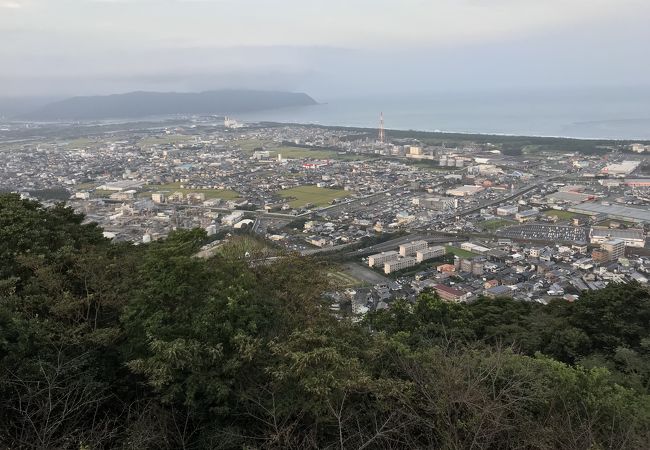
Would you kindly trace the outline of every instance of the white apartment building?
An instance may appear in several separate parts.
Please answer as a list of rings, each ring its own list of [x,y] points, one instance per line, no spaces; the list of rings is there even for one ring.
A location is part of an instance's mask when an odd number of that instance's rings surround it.
[[[387,274],[415,266],[417,263],[417,259],[414,257],[408,256],[398,259],[389,261],[384,264],[384,272]]]
[[[446,251],[445,247],[439,246],[435,246],[430,248],[420,250],[416,252],[416,259],[418,263],[431,259],[440,257],[445,255]]]
[[[399,254],[403,257],[415,255],[418,250],[426,249],[428,246],[427,242],[422,240],[417,241],[413,241],[399,246]]]
[[[382,252],[382,253],[369,256],[368,263],[369,267],[382,266],[385,262],[397,259],[399,257],[399,253],[396,251],[390,251],[386,252]]]

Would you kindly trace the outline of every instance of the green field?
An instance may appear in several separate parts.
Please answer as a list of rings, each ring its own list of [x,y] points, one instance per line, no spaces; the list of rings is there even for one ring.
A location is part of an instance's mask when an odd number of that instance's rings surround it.
[[[567,211],[561,210],[556,210],[553,209],[549,210],[543,211],[543,214],[548,217],[557,216],[559,220],[564,221],[573,219],[575,217],[582,217],[583,215]]]
[[[328,278],[338,287],[345,288],[353,287],[357,287],[363,285],[364,283],[350,275],[344,272],[340,271],[333,271],[327,273]]]
[[[464,250],[458,247],[450,246],[445,246],[446,250],[448,254],[450,253],[461,258],[470,258],[478,256],[477,254]]]
[[[162,136],[158,136],[148,137],[141,140],[139,142],[140,147],[147,147],[157,145],[166,145],[179,144],[191,142],[195,140],[195,136],[179,135],[166,135]]]
[[[613,223],[617,223],[625,227],[635,227],[639,225],[637,223],[614,219],[607,219],[603,221],[596,224],[598,226],[609,227]]]
[[[244,154],[252,155],[256,148],[260,148],[264,146],[269,144],[269,141],[262,140],[258,139],[243,139],[239,140],[235,140],[231,142],[231,147],[239,147]]]
[[[75,148],[86,147],[96,142],[88,138],[77,138],[66,142],[67,143],[69,148]]]
[[[75,189],[78,190],[86,190],[93,189],[98,186],[98,184],[94,182],[90,182],[86,183],[80,183],[75,185]]]
[[[502,219],[494,219],[479,223],[479,227],[485,231],[489,231],[490,232],[495,231],[500,229],[514,224],[514,222],[508,220]]]
[[[234,146],[239,147],[246,155],[252,155],[256,148],[260,148],[266,145],[266,150],[269,151],[271,158],[277,158],[277,154],[281,154],[284,159],[323,159],[346,160],[364,160],[374,157],[370,155],[340,154],[336,150],[318,149],[313,149],[300,147],[286,146],[270,146],[268,141],[251,139],[243,140],[233,141]]]
[[[231,200],[240,198],[240,194],[232,190],[220,189],[191,189],[181,188],[181,183],[171,183],[160,185],[153,185],[143,186],[146,190],[139,195],[142,196],[147,196],[154,192],[163,191],[169,191],[170,193],[179,192],[184,194],[193,193],[204,193],[206,199],[210,199],[219,198],[225,200]]]
[[[303,148],[297,147],[278,147],[280,148],[269,149],[272,157],[276,157],[280,153],[284,159],[322,159],[345,160],[355,161],[356,160],[363,160],[371,158],[371,156],[348,154],[340,154],[336,151],[332,150]]]
[[[277,193],[282,197],[291,199],[289,203],[293,208],[299,208],[311,203],[317,206],[326,206],[330,204],[332,200],[346,197],[350,195],[347,191],[336,189],[321,188],[312,185],[310,186],[304,186],[283,190]]]

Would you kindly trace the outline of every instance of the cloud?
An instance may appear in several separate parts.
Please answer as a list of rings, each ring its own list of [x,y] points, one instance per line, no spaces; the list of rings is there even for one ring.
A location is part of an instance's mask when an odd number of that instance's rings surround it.
[[[5,1],[1,1],[0,4],[0,8],[13,9],[19,9],[23,7],[23,3],[16,0],[7,0]]]

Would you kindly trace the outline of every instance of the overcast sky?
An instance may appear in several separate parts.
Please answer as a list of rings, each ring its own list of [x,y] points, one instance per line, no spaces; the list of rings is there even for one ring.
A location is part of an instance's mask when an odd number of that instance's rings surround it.
[[[0,0],[0,96],[101,94],[137,90],[196,90],[229,87],[300,90],[326,97],[354,93],[403,92],[572,86],[645,86],[650,67],[648,54],[650,5],[648,0],[133,0]]]

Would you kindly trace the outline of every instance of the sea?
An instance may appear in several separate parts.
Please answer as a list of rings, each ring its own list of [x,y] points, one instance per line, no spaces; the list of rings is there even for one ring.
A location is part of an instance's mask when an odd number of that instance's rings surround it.
[[[524,90],[493,92],[418,93],[386,95],[340,96],[316,98],[318,105],[264,111],[239,115],[237,119],[251,122],[264,121],[354,127],[375,128],[379,127],[379,117],[383,112],[385,129],[452,132],[486,134],[565,137],[591,139],[650,140],[650,88],[595,88],[591,89]]]

